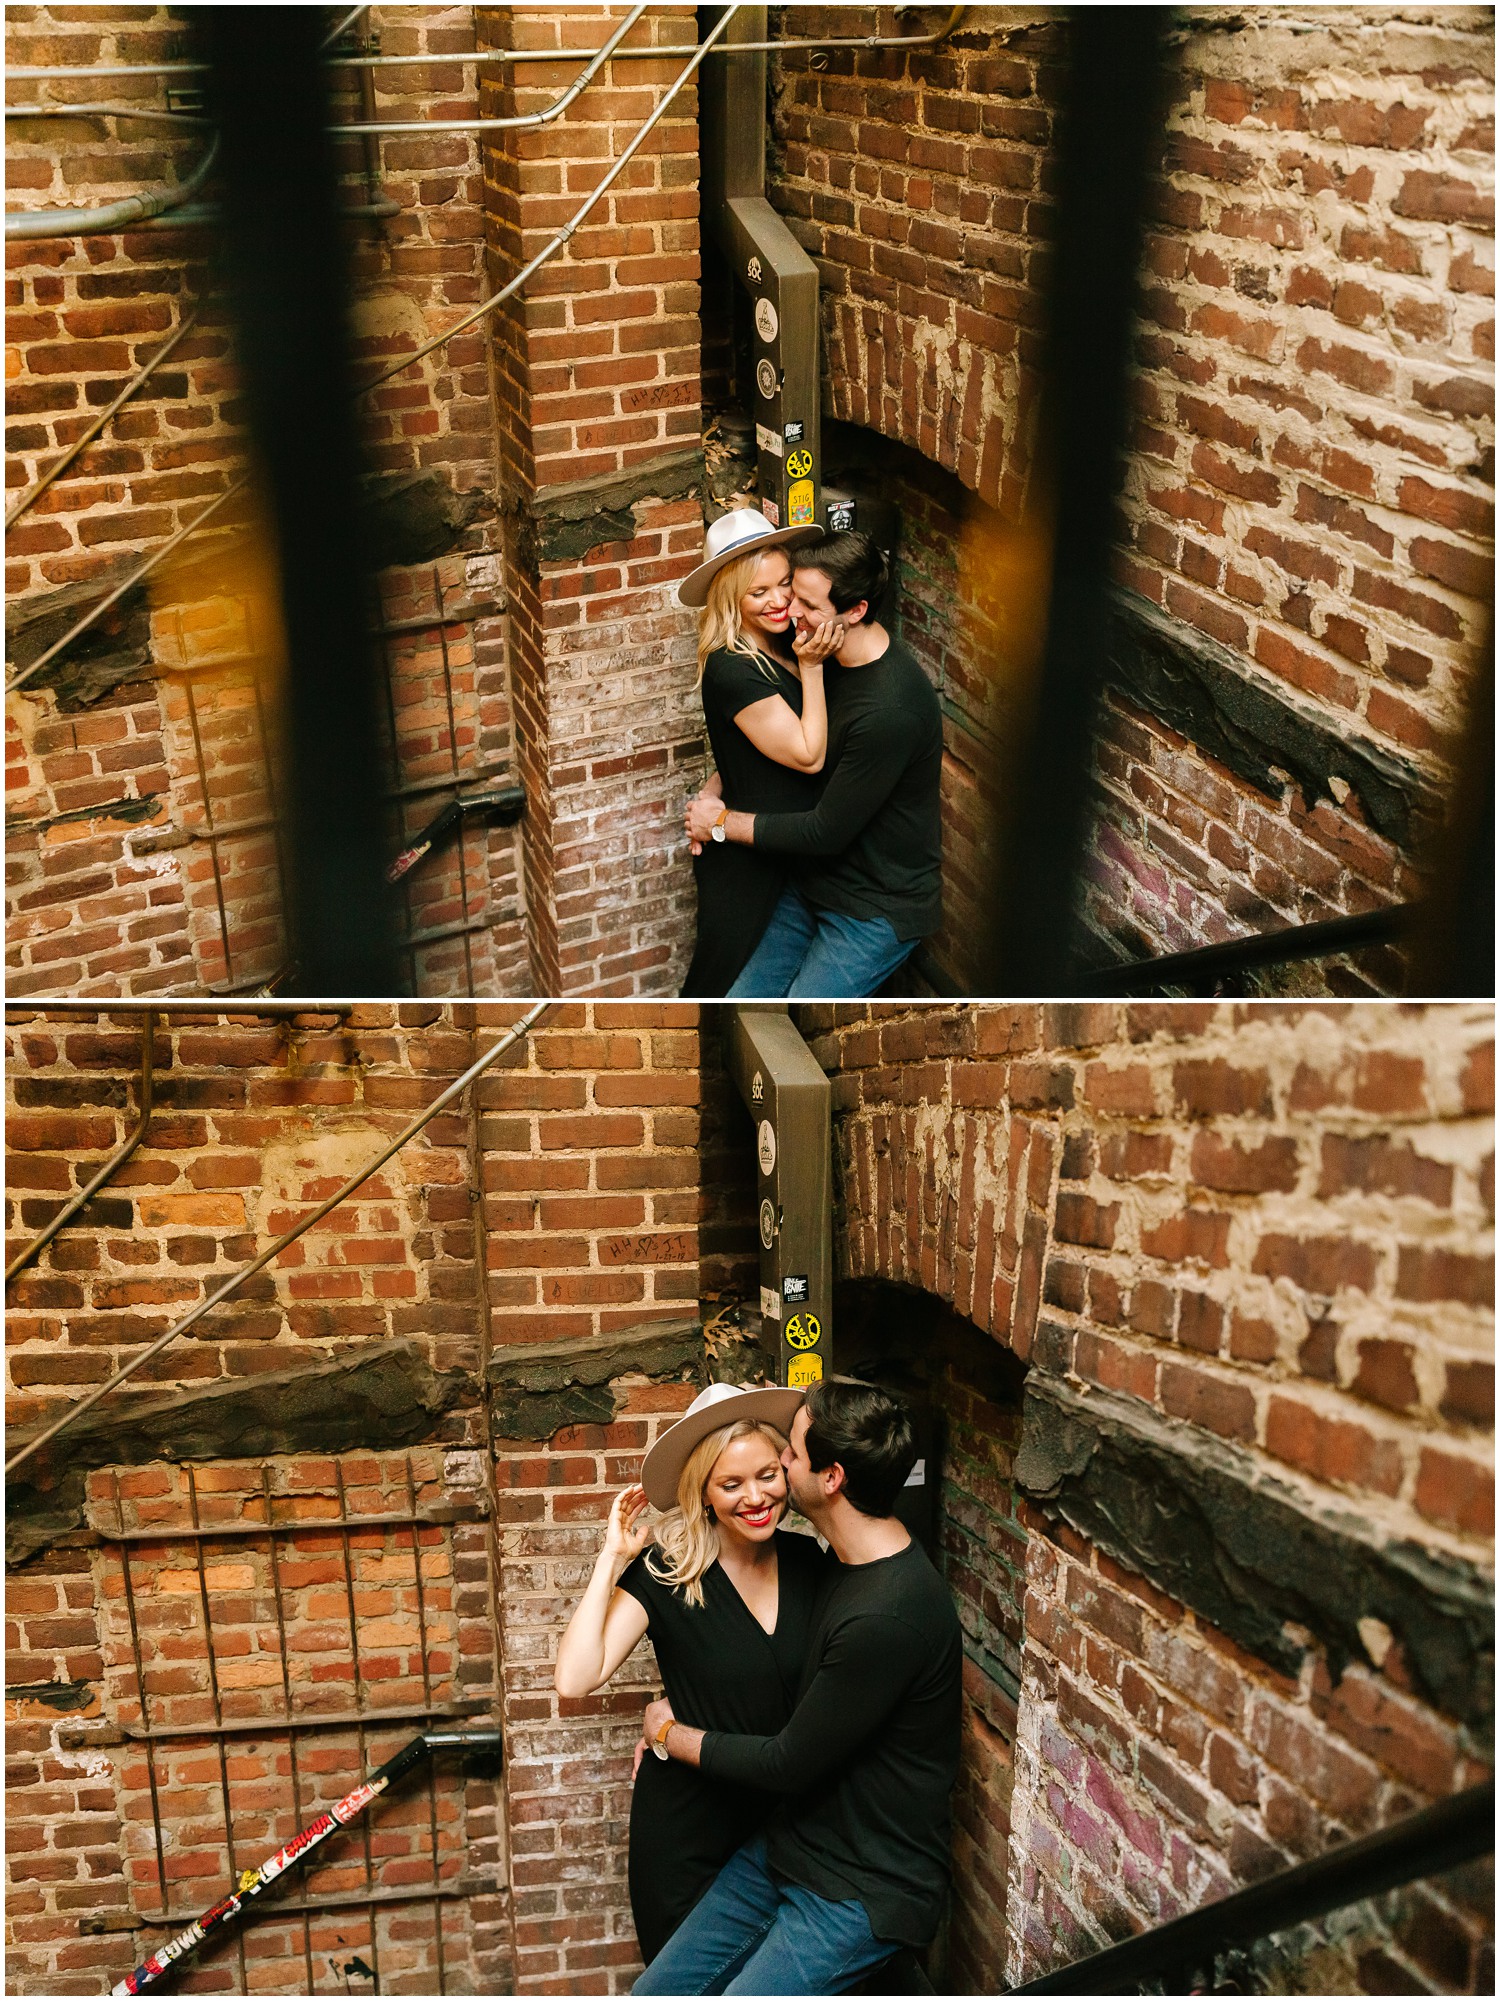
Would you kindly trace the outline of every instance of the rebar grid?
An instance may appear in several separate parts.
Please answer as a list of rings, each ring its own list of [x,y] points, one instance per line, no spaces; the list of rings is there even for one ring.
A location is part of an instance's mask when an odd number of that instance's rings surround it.
[[[369,1729],[385,1723],[470,1717],[488,1706],[483,1698],[438,1699],[433,1690],[432,1647],[441,1638],[433,1626],[422,1574],[424,1535],[475,1515],[474,1508],[420,1505],[412,1453],[406,1451],[397,1471],[382,1467],[380,1485],[396,1479],[405,1487],[406,1508],[351,1513],[341,1459],[332,1462],[337,1515],[277,1522],[270,1463],[259,1467],[259,1497],[265,1520],[203,1522],[198,1477],[191,1463],[184,1468],[187,1523],[128,1528],[119,1468],[112,1469],[113,1523],[91,1523],[103,1544],[119,1554],[133,1684],[122,1703],[134,1703],[139,1722],[120,1728],[126,1743],[144,1745],[158,1908],[137,1913],[143,1925],[174,1930],[198,1915],[197,1907],[173,1909],[168,1880],[172,1842],[163,1823],[163,1794],[172,1792],[157,1766],[161,1743],[206,1741],[215,1747],[226,1876],[234,1883],[241,1871],[229,1753],[232,1740],[250,1737],[284,1745],[294,1827],[301,1828],[312,1806],[298,1754],[299,1738],[308,1731],[354,1731],[359,1773],[370,1771]],[[328,1855],[306,1865],[300,1897],[277,1899],[274,1915],[300,1924],[307,1994],[316,1994],[312,1920],[333,1909],[365,1909],[369,1915],[368,1950],[379,1992],[380,1909],[430,1903],[437,1993],[448,1993],[448,1946],[443,1927],[443,1906],[475,1889],[468,1872],[444,1879],[436,1765],[428,1760],[425,1823],[431,1878],[410,1884],[381,1884],[369,1816],[360,1819],[358,1888],[337,1880],[321,1890],[313,1879],[341,1857]],[[218,1539],[242,1546],[247,1539],[265,1545],[284,1714],[240,1719],[226,1716],[213,1611],[207,1546]],[[347,1610],[347,1649],[355,1689],[353,1709],[297,1712],[294,1708],[289,1621],[283,1575],[286,1540],[333,1542],[340,1552],[339,1579]],[[190,1551],[212,1721],[183,1724],[160,1723],[153,1713],[151,1674],[140,1615],[142,1546],[157,1552],[156,1568],[169,1564],[174,1550]],[[370,1684],[360,1640],[354,1537],[380,1528],[383,1554],[391,1555],[409,1538],[423,1701],[419,1704],[377,1705],[364,1700]],[[234,1936],[240,1993],[252,1992],[243,1922]]]

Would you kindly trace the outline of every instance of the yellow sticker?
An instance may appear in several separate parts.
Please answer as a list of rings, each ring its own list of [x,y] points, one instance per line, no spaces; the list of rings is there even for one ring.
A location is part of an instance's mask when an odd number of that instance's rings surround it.
[[[813,522],[814,516],[814,490],[811,480],[802,479],[793,484],[788,490],[788,525],[800,525]]]
[[[823,1378],[823,1365],[821,1356],[817,1354],[804,1354],[793,1357],[788,1365],[788,1387],[804,1388]]]
[[[787,1321],[784,1332],[787,1343],[795,1349],[803,1350],[815,1347],[821,1338],[821,1324],[817,1316],[809,1312],[795,1314]]]
[[[789,475],[794,479],[803,480],[811,473],[813,461],[811,453],[804,447],[789,454],[786,462]]]

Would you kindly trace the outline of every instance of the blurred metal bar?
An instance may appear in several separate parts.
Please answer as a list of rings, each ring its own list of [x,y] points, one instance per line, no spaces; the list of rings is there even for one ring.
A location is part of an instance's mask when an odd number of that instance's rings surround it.
[[[336,207],[337,167],[327,124],[327,75],[317,56],[318,21],[311,9],[228,5],[196,10],[194,24],[213,65],[206,93],[222,137],[225,278],[238,322],[238,354],[252,445],[275,533],[288,661],[285,689],[288,784],[289,935],[307,992],[343,995],[391,995],[401,990],[382,871],[381,793],[385,782],[375,707],[375,662],[368,629],[373,570],[364,540],[348,311],[353,286]]]
[[[156,1010],[147,1007],[142,1024],[142,1047],[139,1091],[140,1115],[135,1129],[125,1142],[104,1164],[84,1188],[67,1203],[34,1238],[27,1243],[7,1267],[5,1275],[6,1284],[29,1265],[75,1215],[81,1211],[98,1191],[110,1181],[138,1147],[146,1132],[153,1108],[154,1092],[154,1040],[156,1025]]]
[[[1185,951],[1099,968],[1074,977],[1073,988],[1084,994],[1105,996],[1156,991],[1162,988],[1211,986],[1218,979],[1259,968],[1330,956],[1410,940],[1425,910],[1422,904],[1401,904],[1236,938]]]
[[[1446,824],[1425,858],[1428,879],[1424,918],[1414,938],[1407,993],[1444,998],[1489,998],[1495,993],[1495,663],[1492,604],[1477,647],[1464,743]]]
[[[999,897],[978,990],[1024,997],[1067,993],[1077,986],[1073,909],[1091,798],[1090,756],[1109,627],[1108,589],[1115,503],[1127,432],[1127,378],[1149,172],[1164,110],[1160,55],[1168,13],[1163,7],[1075,6],[1069,21],[1070,57],[1059,113],[1056,230],[1042,398],[1028,504],[1039,517],[1050,511],[1053,550],[1046,637],[1028,741],[1015,763],[999,860]]]

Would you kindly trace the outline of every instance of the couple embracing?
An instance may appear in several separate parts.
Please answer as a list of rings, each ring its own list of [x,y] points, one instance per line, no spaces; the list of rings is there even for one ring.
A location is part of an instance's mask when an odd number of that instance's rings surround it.
[[[870,537],[854,532],[827,534],[813,526],[777,530],[748,507],[724,515],[708,531],[704,561],[678,586],[678,601],[700,611],[698,658],[705,721],[716,770],[686,811],[698,892],[698,942],[682,991],[692,998],[864,998],[875,993],[940,921],[942,723],[936,694],[913,656],[876,617],[889,582],[888,560]]]
[[[917,1456],[911,1420],[896,1399],[872,1386],[834,1377],[802,1391],[711,1386],[644,1457],[641,1483],[616,1497],[595,1571],[561,1644],[555,1678],[560,1694],[577,1697],[601,1688],[649,1633],[666,1693],[646,1712],[630,1821],[629,1893],[646,1970],[633,1991],[645,1994],[827,1994],[849,1990],[904,1947],[924,1947],[935,1934],[948,1874],[949,1798],[958,1773],[962,1655],[959,1622],[945,1586],[892,1510]],[[828,1546],[781,1526],[793,1504]]]

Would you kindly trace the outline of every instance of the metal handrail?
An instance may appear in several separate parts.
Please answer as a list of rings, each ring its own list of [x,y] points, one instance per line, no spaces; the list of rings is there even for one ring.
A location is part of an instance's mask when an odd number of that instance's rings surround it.
[[[1192,984],[1238,972],[1397,942],[1411,933],[1424,913],[1424,905],[1416,901],[1228,940],[1184,951],[1091,970],[1078,976],[1076,984],[1080,993],[1105,995],[1145,991],[1167,985]]]
[[[151,1117],[154,1098],[154,1040],[156,1028],[156,1009],[146,1008],[142,1026],[142,1052],[139,1090],[140,1116],[133,1132],[78,1194],[61,1209],[17,1254],[5,1270],[6,1285],[33,1261],[74,1215],[80,1212],[100,1189],[107,1184],[135,1151],[143,1139]]]
[[[539,1001],[490,1049],[426,1106],[395,1138],[288,1231],[194,1306],[185,1316],[139,1352],[112,1377],[60,1415],[58,1419],[26,1443],[4,1465],[7,1476],[100,1401],[274,1259],[367,1180],[483,1072],[529,1031],[551,1004]],[[221,1005],[220,1012],[235,1011]]]
[[[1016,1993],[1120,1994],[1184,1969],[1206,1968],[1220,1949],[1248,1943],[1420,1878],[1454,1868],[1494,1849],[1495,1787],[1492,1779],[1409,1816],[1389,1828],[1351,1842],[1135,1937],[1008,1991]]]

